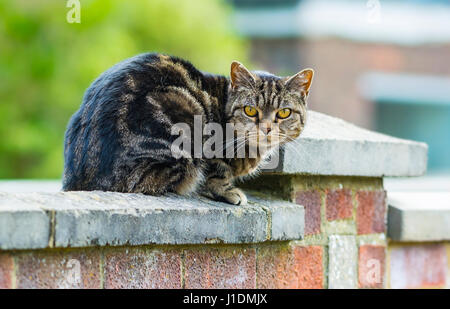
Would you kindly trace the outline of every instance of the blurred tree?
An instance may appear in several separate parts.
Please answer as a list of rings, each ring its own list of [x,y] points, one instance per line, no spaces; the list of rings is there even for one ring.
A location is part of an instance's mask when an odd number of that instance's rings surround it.
[[[0,0],[0,178],[56,178],[61,176],[63,164],[63,138],[66,125],[70,117],[80,105],[84,91],[100,73],[119,61],[142,52],[155,51],[176,55],[192,61],[199,69],[217,73],[227,74],[230,63],[234,59],[245,61],[245,44],[234,35],[229,23],[229,7],[221,0],[140,0],[134,1],[112,0],[81,0],[81,23],[68,23],[66,19],[67,12],[66,1],[44,0],[37,1],[21,0]]]

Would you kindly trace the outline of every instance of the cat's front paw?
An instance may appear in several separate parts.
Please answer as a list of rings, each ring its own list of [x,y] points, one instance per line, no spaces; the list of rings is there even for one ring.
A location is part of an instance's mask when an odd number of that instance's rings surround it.
[[[233,188],[223,193],[222,198],[228,203],[235,205],[246,205],[247,203],[247,198],[244,192],[241,190],[237,188]]]

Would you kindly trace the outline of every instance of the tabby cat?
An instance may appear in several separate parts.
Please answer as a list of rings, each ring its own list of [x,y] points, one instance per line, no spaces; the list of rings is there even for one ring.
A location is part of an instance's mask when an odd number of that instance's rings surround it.
[[[71,118],[65,136],[63,191],[95,190],[140,193],[158,196],[172,191],[182,195],[196,192],[216,200],[243,206],[247,201],[245,194],[233,184],[235,179],[255,172],[271,148],[266,153],[260,152],[254,157],[209,158],[190,156],[175,157],[171,145],[180,136],[172,135],[171,128],[178,123],[185,123],[190,127],[194,127],[194,115],[202,115],[202,125],[215,122],[224,127],[228,123],[255,124],[259,141],[263,136],[270,140],[271,136],[279,141],[270,147],[278,147],[298,137],[304,128],[306,115],[306,101],[314,72],[308,68],[291,77],[281,78],[265,72],[251,72],[238,62],[232,62],[230,78],[201,72],[190,63],[179,58],[155,53],[146,53],[134,57],[117,64],[99,76],[86,91],[81,107]],[[249,141],[244,139],[244,145],[248,147]],[[238,141],[232,141],[235,147]]]

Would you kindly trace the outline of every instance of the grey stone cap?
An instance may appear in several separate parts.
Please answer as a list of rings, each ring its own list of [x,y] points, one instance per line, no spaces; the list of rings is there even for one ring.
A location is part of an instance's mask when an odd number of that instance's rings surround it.
[[[245,243],[302,239],[304,226],[304,210],[302,206],[283,201],[249,196],[249,204],[245,206],[235,206],[212,201],[205,198],[189,198],[177,196],[168,196],[158,197],[141,195],[94,191],[93,192],[21,193],[0,193],[0,250],[45,248],[50,247],[78,247],[116,245],[170,244]]]
[[[411,242],[420,241],[437,241],[450,240],[450,193],[446,192],[397,192],[395,193],[389,193],[388,202],[388,236],[395,241]]]
[[[424,143],[417,142],[396,138],[364,129],[339,119],[309,110],[305,129],[301,136],[295,141],[287,144],[284,150],[280,155],[280,160],[278,168],[266,171],[292,174],[332,175],[353,176],[370,176],[374,177],[393,176],[418,176],[425,173],[427,165],[427,154],[428,146]]]

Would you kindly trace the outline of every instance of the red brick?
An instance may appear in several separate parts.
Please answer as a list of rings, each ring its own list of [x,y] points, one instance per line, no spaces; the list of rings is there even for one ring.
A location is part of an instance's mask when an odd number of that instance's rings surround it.
[[[315,191],[300,191],[296,193],[296,203],[301,205],[305,207],[305,235],[319,234],[321,231],[321,201],[320,192],[313,190]]]
[[[320,246],[305,246],[283,247],[276,245],[269,245],[258,250],[257,263],[257,278],[258,288],[281,289],[314,289],[323,288],[324,283],[323,260],[323,248]]]
[[[53,250],[22,253],[17,256],[17,282],[18,288],[49,288],[53,289],[58,288],[101,288],[100,269],[100,254],[92,250],[80,250],[73,251],[59,251]]]
[[[352,218],[353,212],[353,207],[351,190],[347,189],[342,189],[338,190],[327,190],[326,197],[326,216],[328,221]]]
[[[13,257],[8,254],[0,254],[0,289],[8,289],[13,288],[14,264]]]
[[[408,245],[400,247],[395,247],[391,249],[390,258],[390,282],[391,288],[430,288],[445,287],[447,267],[447,259],[445,245],[441,244],[425,244],[421,245]]]
[[[256,288],[256,253],[254,248],[232,247],[209,248],[205,247],[198,247],[200,248],[190,249],[185,251],[185,288]]]
[[[385,247],[380,245],[362,245],[359,249],[359,260],[358,265],[359,275],[358,273],[359,281],[359,288],[384,288],[385,268]]]
[[[171,288],[169,289],[181,288],[181,256],[180,251],[173,249],[156,249],[134,248],[113,248],[105,254],[104,268],[105,280],[105,288],[112,289],[150,289]]]
[[[358,234],[385,233],[386,199],[386,193],[383,191],[361,191],[356,193],[357,205],[357,230]]]
[[[302,247],[296,246],[298,247],[294,247],[295,263],[295,273],[298,279],[297,288],[302,289],[323,288],[323,251],[322,247],[318,246],[314,246]]]

